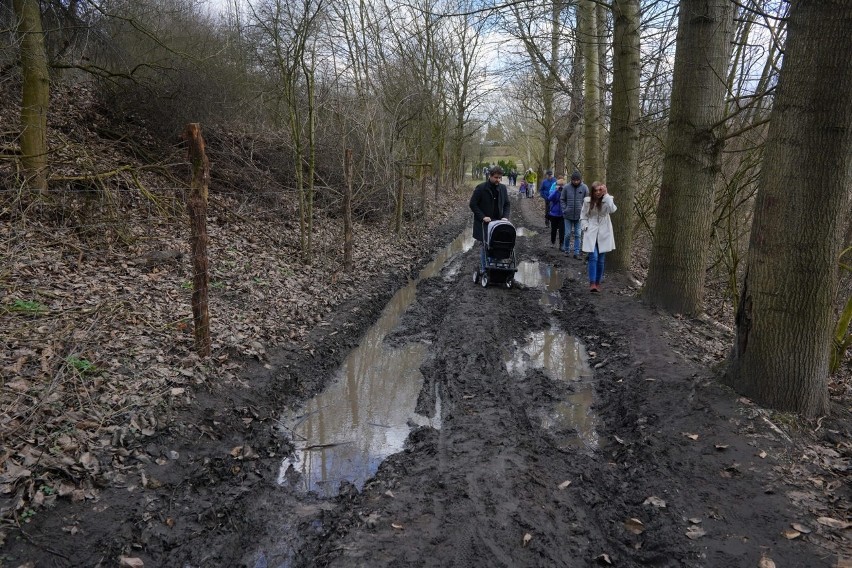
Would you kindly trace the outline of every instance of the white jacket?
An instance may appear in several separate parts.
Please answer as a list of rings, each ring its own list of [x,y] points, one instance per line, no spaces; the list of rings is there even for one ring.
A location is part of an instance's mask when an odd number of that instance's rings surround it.
[[[585,197],[581,213],[580,221],[583,232],[582,251],[588,253],[593,251],[597,242],[599,252],[603,253],[615,250],[615,243],[610,214],[615,212],[617,208],[611,195],[607,194],[603,197],[601,206],[590,213],[590,205],[591,197]]]

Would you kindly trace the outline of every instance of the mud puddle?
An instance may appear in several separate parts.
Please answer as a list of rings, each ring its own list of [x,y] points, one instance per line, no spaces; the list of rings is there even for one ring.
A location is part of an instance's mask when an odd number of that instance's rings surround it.
[[[561,301],[559,291],[563,284],[563,278],[559,271],[552,265],[535,261],[521,261],[516,268],[518,269],[514,279],[528,288],[542,288],[544,292],[540,303],[555,307],[561,306]]]
[[[441,252],[420,273],[418,277],[396,293],[358,346],[346,357],[330,387],[294,411],[284,413],[280,420],[281,434],[293,440],[297,447],[296,453],[282,461],[277,483],[290,485],[304,491],[314,491],[323,496],[334,496],[339,492],[341,482],[350,482],[360,489],[386,457],[401,450],[411,429],[418,426],[440,428],[441,404],[440,392],[434,392],[436,403],[432,418],[415,413],[415,406],[424,381],[419,369],[429,348],[426,344],[416,343],[393,347],[384,344],[385,337],[397,328],[402,315],[415,299],[417,282],[435,276],[450,261],[445,278],[455,278],[462,264],[451,260],[470,249],[475,242],[466,230]]]
[[[514,350],[514,354],[506,363],[508,371],[517,377],[522,377],[528,369],[544,369],[552,379],[573,382],[573,393],[568,395],[565,400],[558,402],[540,416],[541,427],[548,430],[571,431],[577,435],[565,439],[566,445],[593,450],[599,446],[599,437],[597,431],[599,421],[592,408],[594,401],[594,386],[590,381],[594,374],[589,363],[589,356],[581,341],[554,326],[549,330],[534,332],[527,337],[525,344]]]

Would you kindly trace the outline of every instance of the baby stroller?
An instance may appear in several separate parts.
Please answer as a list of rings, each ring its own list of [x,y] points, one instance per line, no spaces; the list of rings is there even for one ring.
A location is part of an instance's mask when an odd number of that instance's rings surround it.
[[[516,229],[510,222],[499,220],[490,222],[483,230],[484,239],[481,244],[482,250],[480,254],[480,268],[474,272],[473,281],[486,287],[491,283],[502,285],[510,289],[513,284],[514,275],[517,271],[514,250],[516,235]]]

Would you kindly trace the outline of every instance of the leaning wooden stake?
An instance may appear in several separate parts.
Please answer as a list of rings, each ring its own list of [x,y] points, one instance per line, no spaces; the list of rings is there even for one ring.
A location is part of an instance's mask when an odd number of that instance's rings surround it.
[[[211,345],[208,305],[208,258],[207,251],[208,237],[206,225],[209,175],[209,162],[205,152],[205,144],[199,123],[191,123],[186,126],[183,136],[188,142],[188,157],[190,161],[192,174],[190,194],[187,201],[187,210],[190,218],[191,238],[191,247],[193,263],[193,288],[192,301],[195,347],[199,356],[206,357],[210,355]]]
[[[404,179],[403,174],[401,171],[397,183],[396,199],[395,222],[395,226],[394,231],[396,235],[400,235],[402,228],[403,209],[404,187]]]
[[[348,148],[345,151],[345,170],[346,182],[344,190],[343,210],[344,224],[344,271],[348,273],[353,270],[353,244],[352,207],[353,175],[352,150]]]

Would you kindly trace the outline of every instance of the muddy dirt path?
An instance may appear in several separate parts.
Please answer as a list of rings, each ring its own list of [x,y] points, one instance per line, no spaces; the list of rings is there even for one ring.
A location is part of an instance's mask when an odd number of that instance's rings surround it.
[[[789,540],[781,533],[803,517],[790,501],[779,467],[792,447],[753,407],[715,384],[711,370],[685,355],[654,313],[635,300],[629,278],[609,273],[599,296],[589,294],[582,262],[568,258],[549,244],[538,199],[516,202],[513,222],[524,230],[516,248],[524,283],[509,290],[473,284],[471,276],[478,260],[478,249],[461,250],[418,285],[411,304],[381,343],[392,346],[422,345],[418,407],[430,425],[413,420],[403,449],[385,459],[364,485],[344,483],[325,496],[305,490],[304,468],[281,465],[305,441],[282,416],[331,384],[346,356],[361,340],[401,281],[387,281],[313,334],[309,350],[285,351],[249,370],[249,388],[207,394],[175,420],[176,426],[138,453],[139,461],[118,486],[104,490],[98,504],[60,505],[54,513],[7,537],[3,566],[116,566],[121,557],[137,559],[147,566],[271,566],[665,566],[756,567],[764,555],[784,567],[835,566],[836,557],[803,538]],[[447,243],[463,229],[447,227]]]

